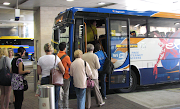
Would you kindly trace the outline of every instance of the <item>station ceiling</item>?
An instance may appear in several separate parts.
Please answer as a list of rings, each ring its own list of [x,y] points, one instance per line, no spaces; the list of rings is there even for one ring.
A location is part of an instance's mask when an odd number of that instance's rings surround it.
[[[139,11],[159,11],[163,12],[180,13],[180,0],[76,0],[72,1],[62,0],[0,0],[0,28],[4,27],[5,28],[6,27],[18,25],[23,25],[24,23],[28,23],[33,22],[33,13],[37,8],[41,6],[44,7],[101,7],[106,8],[121,9]],[[17,8],[20,9],[21,15],[20,21],[13,21],[16,7]],[[7,6],[3,5],[4,1],[5,2],[9,2],[11,4]],[[102,2],[106,4],[99,5],[100,2]]]

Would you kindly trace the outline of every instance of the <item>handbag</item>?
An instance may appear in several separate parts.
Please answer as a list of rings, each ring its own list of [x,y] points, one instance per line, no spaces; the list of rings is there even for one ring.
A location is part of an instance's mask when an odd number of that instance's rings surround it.
[[[114,66],[110,59],[106,56],[104,52],[103,52],[106,58],[104,64],[103,68],[103,72],[101,73],[108,74],[112,74],[114,70]]]
[[[95,83],[94,83],[93,79],[92,81],[90,77],[87,76],[86,69],[86,61],[84,61],[85,67],[85,72],[87,77],[88,77],[87,82],[87,87],[89,88],[93,88]]]
[[[29,90],[28,89],[28,84],[27,80],[24,79],[23,82],[24,87],[23,91]]]
[[[3,65],[1,70],[0,68],[0,76],[1,74],[0,79],[0,85],[5,86],[11,86],[12,73],[11,75],[10,70],[6,65],[6,57],[4,57],[3,60]]]
[[[56,68],[56,64],[55,66],[56,62],[56,54],[55,56],[55,62],[54,66],[50,71],[50,84],[56,85],[59,86],[63,86],[63,75],[58,68],[57,70]]]

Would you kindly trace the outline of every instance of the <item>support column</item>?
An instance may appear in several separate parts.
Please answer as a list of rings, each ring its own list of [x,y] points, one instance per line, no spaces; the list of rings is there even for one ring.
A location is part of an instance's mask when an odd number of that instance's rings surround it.
[[[37,47],[38,45],[37,50],[38,48],[37,52],[39,53],[35,53],[35,57],[37,57],[37,59],[42,56],[45,55],[44,48],[44,44],[47,43],[51,43],[52,33],[52,28],[54,24],[54,20],[57,15],[61,12],[68,8],[69,7],[39,7],[34,13],[34,42],[35,40],[34,45],[36,45],[36,40],[38,40],[37,43],[38,41]],[[36,50],[36,47],[35,48]]]

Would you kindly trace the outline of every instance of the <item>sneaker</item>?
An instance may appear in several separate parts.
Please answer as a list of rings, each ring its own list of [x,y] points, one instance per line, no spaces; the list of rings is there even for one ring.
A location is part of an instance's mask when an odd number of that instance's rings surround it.
[[[99,108],[100,107],[106,104],[105,103],[104,101],[103,103],[99,104]]]
[[[104,100],[108,99],[106,98],[108,97],[103,97]]]

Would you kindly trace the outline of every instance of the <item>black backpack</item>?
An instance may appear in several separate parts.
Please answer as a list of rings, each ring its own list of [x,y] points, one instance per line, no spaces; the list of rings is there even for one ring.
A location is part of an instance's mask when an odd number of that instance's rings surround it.
[[[112,74],[114,70],[114,66],[110,59],[106,56],[104,52],[103,52],[106,58],[104,64],[103,69],[103,73],[106,74]]]

